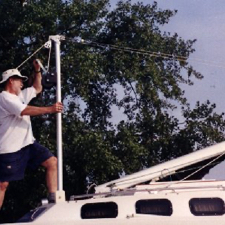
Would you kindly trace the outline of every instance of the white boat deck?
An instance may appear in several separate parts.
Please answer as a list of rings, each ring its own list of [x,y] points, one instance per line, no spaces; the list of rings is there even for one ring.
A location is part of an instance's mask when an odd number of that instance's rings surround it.
[[[20,222],[21,225],[29,224],[40,225],[76,225],[137,225],[191,225],[225,225],[225,181],[213,180],[182,180],[162,182],[156,182],[163,173],[172,174],[178,170],[202,161],[209,159],[208,165],[216,159],[224,156],[225,152],[225,142],[222,143],[161,164],[145,170],[105,184],[101,185],[96,188],[97,192],[91,195],[73,196],[70,201],[57,202],[57,204],[50,204],[44,205],[27,214]],[[204,168],[203,165],[200,169]]]
[[[225,186],[225,181],[214,181],[210,180],[208,181],[195,181],[169,184],[170,188],[166,190],[165,186],[169,183],[166,182],[159,184],[141,185],[130,191],[130,195],[121,195],[124,191],[108,197],[101,197],[82,200],[76,200],[58,203],[54,205],[32,222],[32,224],[37,224],[41,225],[46,224],[52,224],[56,225],[60,224],[67,225],[71,224],[82,225],[92,224],[107,225],[111,224],[122,225],[134,224],[147,225],[164,224],[183,225],[187,224],[198,225],[212,225],[213,223],[217,225],[225,225],[225,214],[221,215],[205,216],[204,215],[198,216],[192,214],[190,207],[190,199],[220,199],[225,202],[225,194],[224,190]],[[82,218],[82,206],[98,204],[100,203],[115,203],[118,210],[118,215],[114,218],[98,218],[92,219]],[[149,201],[147,200],[168,201],[171,203],[171,208],[172,214],[168,216],[149,214],[144,214],[137,213],[137,202],[140,201]],[[87,217],[93,213],[101,216],[97,210],[86,213]],[[146,210],[146,206],[141,210]],[[19,223],[25,225],[26,223]]]

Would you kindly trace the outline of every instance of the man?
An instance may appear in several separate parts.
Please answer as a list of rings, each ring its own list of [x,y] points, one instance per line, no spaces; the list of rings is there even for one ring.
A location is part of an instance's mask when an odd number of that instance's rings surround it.
[[[33,63],[35,71],[35,76],[33,86],[22,90],[23,86],[23,82],[27,80],[27,77],[21,75],[21,73],[16,69],[11,69],[4,72],[0,84],[3,88],[3,90],[0,94],[0,208],[2,206],[6,190],[11,181],[19,180],[24,178],[24,173],[26,168],[36,169],[40,164],[46,168],[46,180],[49,193],[49,200],[54,203],[55,194],[57,187],[57,160],[49,150],[36,142],[33,136],[30,118],[30,116],[34,116],[52,113],[61,113],[63,109],[62,103],[58,102],[51,106],[45,107],[37,107],[28,105],[31,100],[42,91],[40,66],[35,59]]]

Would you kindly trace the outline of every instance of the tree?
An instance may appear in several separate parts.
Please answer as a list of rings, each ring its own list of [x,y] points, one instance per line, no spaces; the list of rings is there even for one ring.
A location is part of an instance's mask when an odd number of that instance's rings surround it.
[[[156,2],[146,5],[139,3],[131,5],[131,1],[119,1],[115,9],[110,10],[109,0],[75,0],[71,1],[51,0],[31,0],[26,2],[7,0],[1,0],[0,9],[0,71],[20,65],[25,59],[48,40],[49,35],[62,34],[66,36],[66,41],[61,43],[62,55],[62,64],[63,100],[66,107],[63,115],[64,167],[65,189],[67,196],[84,193],[89,182],[99,184],[117,178],[122,174],[128,174],[163,161],[171,159],[212,143],[224,140],[224,122],[223,115],[214,114],[215,105],[209,103],[197,104],[195,109],[191,110],[180,84],[193,85],[194,79],[200,79],[204,77],[192,68],[186,60],[194,50],[193,45],[196,40],[184,41],[178,34],[162,33],[160,29],[164,24],[168,23],[170,18],[175,15],[176,11],[158,9]],[[6,196],[6,200],[0,221],[7,221],[9,213],[14,212],[11,221],[15,221],[30,208],[34,207],[46,194],[44,182],[44,171],[40,168],[34,177],[33,172],[27,172],[25,180],[17,182],[12,182]],[[33,127],[35,138],[56,153],[55,116],[33,117]],[[55,102],[55,89],[47,90],[35,100],[34,105],[46,105]],[[112,123],[112,106],[117,106],[122,110],[127,119],[121,121],[117,124]],[[169,111],[174,109],[176,104],[181,108],[184,122],[170,115]],[[48,50],[43,49],[34,56],[47,63],[48,55]],[[29,76],[31,63],[26,63],[21,67],[22,73]],[[50,61],[51,67],[54,71],[54,52],[52,52]],[[124,91],[124,96],[118,95],[118,87]],[[82,39],[86,42],[76,41]]]

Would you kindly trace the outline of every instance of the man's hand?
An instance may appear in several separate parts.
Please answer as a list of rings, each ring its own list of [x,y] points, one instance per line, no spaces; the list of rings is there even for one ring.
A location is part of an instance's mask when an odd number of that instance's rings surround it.
[[[34,79],[33,86],[36,90],[37,95],[38,94],[41,93],[42,89],[42,84],[41,82],[42,78],[41,73],[41,69],[39,64],[36,59],[33,61],[34,71],[35,69],[34,74]]]
[[[58,102],[51,106],[52,108],[52,113],[61,113],[63,110],[63,104],[60,102]]]
[[[41,69],[39,64],[36,59],[33,61],[33,67],[34,65],[35,72],[40,71],[40,69]]]

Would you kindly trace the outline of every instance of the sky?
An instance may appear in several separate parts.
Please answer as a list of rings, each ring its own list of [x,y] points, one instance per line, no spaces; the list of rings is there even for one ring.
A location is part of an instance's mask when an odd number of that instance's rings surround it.
[[[163,30],[170,32],[172,34],[176,32],[184,40],[192,39],[197,39],[197,42],[193,46],[196,51],[191,56],[189,60],[190,64],[199,72],[204,76],[204,80],[195,80],[193,86],[182,86],[186,93],[185,95],[193,108],[197,101],[204,102],[208,100],[212,103],[216,103],[216,112],[221,113],[225,111],[225,42],[225,0],[158,0],[157,2],[159,8],[164,9],[178,10],[177,14],[171,18],[169,24],[163,27]],[[206,175],[205,179],[215,178],[224,180],[225,177],[224,173],[218,173],[218,171],[225,171],[225,163],[222,163],[210,171],[209,175]],[[150,4],[154,2],[151,0],[141,0],[145,4]],[[115,7],[117,0],[111,0],[112,7]],[[179,112],[175,111],[174,114],[179,116]],[[132,0],[132,3],[136,3],[138,0]],[[118,111],[116,115],[120,115]]]
[[[188,99],[192,107],[194,107],[197,101],[204,102],[209,99],[211,103],[216,103],[216,112],[220,113],[224,111],[225,101],[224,93],[225,89],[224,75],[225,73],[225,42],[224,38],[225,30],[225,1],[223,0],[157,0],[158,6],[161,10],[169,9],[174,10],[174,9],[178,10],[177,14],[173,17],[171,19],[169,23],[163,27],[163,30],[170,32],[172,34],[176,32],[184,40],[192,39],[197,39],[197,42],[193,46],[196,51],[191,56],[189,59],[190,64],[199,72],[204,76],[204,80],[194,80],[194,85],[190,87],[186,85],[182,86],[185,91],[185,95]],[[153,0],[141,0],[145,4],[149,4],[153,3]],[[117,0],[111,0],[110,2],[113,8],[117,2]],[[138,2],[137,0],[132,0],[132,4]]]

